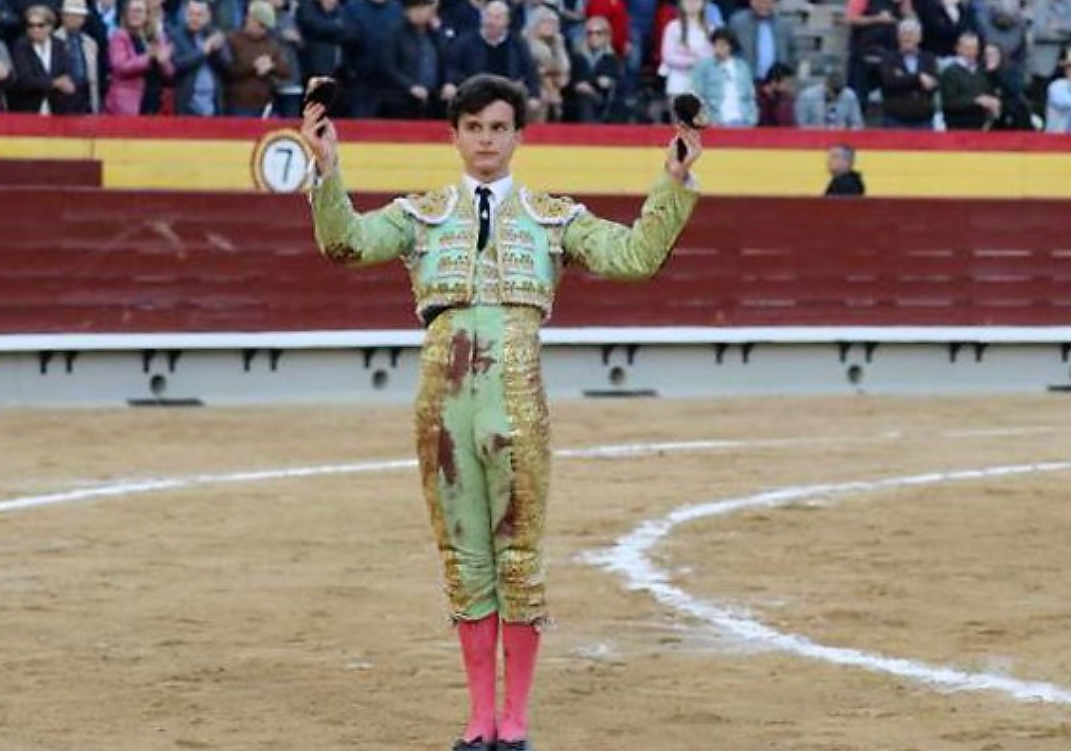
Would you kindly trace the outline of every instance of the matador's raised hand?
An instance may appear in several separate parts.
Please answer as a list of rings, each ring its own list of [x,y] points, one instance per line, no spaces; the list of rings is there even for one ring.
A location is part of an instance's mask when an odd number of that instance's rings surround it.
[[[301,135],[310,146],[316,158],[320,174],[325,174],[331,171],[337,164],[337,132],[332,121],[327,118],[327,107],[322,103],[308,100],[304,108]],[[311,79],[309,83],[310,89],[316,85],[316,79]]]
[[[671,140],[667,148],[665,167],[667,172],[675,179],[683,183],[688,179],[691,168],[700,157],[702,153],[702,144],[700,132],[694,129],[679,123],[676,127],[676,134]],[[679,160],[677,144],[678,138],[684,143],[687,149],[683,160]]]

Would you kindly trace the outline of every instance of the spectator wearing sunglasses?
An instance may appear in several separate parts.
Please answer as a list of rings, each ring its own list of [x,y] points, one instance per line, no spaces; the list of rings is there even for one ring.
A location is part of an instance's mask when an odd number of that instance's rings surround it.
[[[76,87],[69,74],[69,62],[67,49],[63,41],[52,37],[56,22],[56,17],[52,9],[44,5],[33,5],[25,11],[26,29],[25,34],[17,40],[11,53],[15,79],[8,96],[9,107],[12,112],[37,113],[43,115],[66,114],[71,111]]]
[[[566,119],[575,122],[589,123],[606,122],[612,118],[615,96],[621,75],[621,63],[611,45],[611,25],[605,17],[597,16],[588,19],[585,25],[584,40],[574,53],[572,60],[572,81],[566,93]]]

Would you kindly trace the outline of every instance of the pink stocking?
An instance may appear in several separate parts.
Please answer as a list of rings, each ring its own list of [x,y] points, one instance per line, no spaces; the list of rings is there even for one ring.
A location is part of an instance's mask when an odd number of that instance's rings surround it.
[[[458,633],[463,655],[470,702],[470,718],[463,737],[468,742],[481,736],[485,742],[496,741],[495,716],[496,657],[499,626],[498,614],[493,614],[477,621],[462,621],[458,623]]]
[[[499,737],[504,740],[514,741],[526,739],[528,732],[528,706],[540,638],[540,634],[535,626],[521,623],[503,623],[503,641],[505,661],[505,679],[506,697],[502,722],[499,728]]]

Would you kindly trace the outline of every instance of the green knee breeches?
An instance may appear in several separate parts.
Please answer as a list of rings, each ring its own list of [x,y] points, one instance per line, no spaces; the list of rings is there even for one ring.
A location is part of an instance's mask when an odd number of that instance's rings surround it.
[[[447,310],[429,326],[422,353],[421,380],[416,407],[417,443],[424,493],[444,567],[446,592],[454,619],[477,620],[496,612],[507,622],[535,623],[546,618],[542,540],[549,480],[549,422],[540,367],[539,331],[542,315],[536,308],[481,306]]]

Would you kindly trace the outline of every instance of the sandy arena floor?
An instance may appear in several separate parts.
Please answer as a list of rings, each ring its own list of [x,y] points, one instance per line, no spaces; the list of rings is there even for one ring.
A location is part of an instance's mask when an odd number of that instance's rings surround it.
[[[712,441],[624,458],[561,457],[556,461],[548,551],[556,626],[545,639],[532,723],[538,751],[1067,751],[1071,746],[1071,497],[1071,465],[867,486],[866,482],[928,473],[1071,461],[1067,396],[1025,399],[800,399],[709,402],[625,401],[555,404],[555,444],[560,449],[614,444]],[[462,723],[465,699],[459,656],[440,601],[438,569],[413,468],[207,483],[14,510],[0,504],[0,751],[149,751],[184,749],[319,751],[445,751]],[[135,481],[349,464],[412,457],[410,418],[405,409],[0,412],[0,501]],[[668,573],[658,592],[627,589],[625,575],[589,562],[643,522],[699,502],[749,498],[735,510],[678,524],[649,551],[648,563]],[[762,491],[863,481],[835,492],[787,492],[780,507],[758,505]],[[866,667],[896,657],[899,675],[834,663],[855,654]],[[705,604],[707,621],[679,611],[680,602]],[[1057,700],[1047,703],[1027,698],[1040,690]],[[971,680],[997,689],[965,691]],[[936,673],[943,687],[920,680]]]

